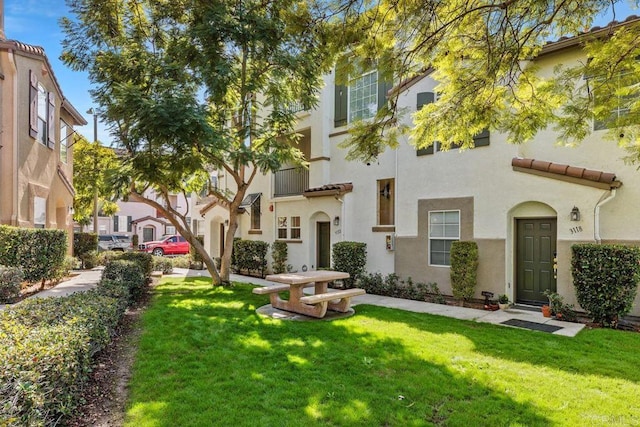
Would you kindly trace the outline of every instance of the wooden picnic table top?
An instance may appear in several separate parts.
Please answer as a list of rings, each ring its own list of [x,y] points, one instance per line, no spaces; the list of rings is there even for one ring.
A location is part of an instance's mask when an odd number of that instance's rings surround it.
[[[324,270],[319,270],[315,271],[311,271],[295,273],[287,273],[267,275],[264,280],[292,285],[306,284],[313,282],[327,282],[341,279],[345,279],[350,277],[349,273],[336,271]]]

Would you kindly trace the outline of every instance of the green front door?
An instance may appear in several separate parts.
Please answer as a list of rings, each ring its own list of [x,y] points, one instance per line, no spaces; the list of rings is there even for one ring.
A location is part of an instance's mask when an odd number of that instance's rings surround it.
[[[317,268],[330,268],[330,254],[331,250],[330,241],[330,222],[317,222]]]
[[[517,219],[516,288],[516,298],[517,302],[536,304],[547,302],[547,297],[543,294],[545,290],[556,291],[556,280],[554,267],[556,254],[556,219]]]

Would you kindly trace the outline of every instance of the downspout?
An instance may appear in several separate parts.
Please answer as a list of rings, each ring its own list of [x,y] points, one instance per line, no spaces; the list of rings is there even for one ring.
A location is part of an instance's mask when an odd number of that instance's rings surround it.
[[[11,224],[15,226],[19,226],[19,214],[18,210],[19,206],[18,183],[19,174],[18,169],[19,161],[19,151],[21,145],[18,140],[18,127],[17,122],[18,118],[17,111],[18,104],[17,79],[17,66],[15,62],[15,55],[12,49],[8,49],[8,59],[12,66],[12,74],[11,81],[13,85],[12,90],[13,101],[12,104],[11,131],[12,134],[10,143],[13,147],[13,183],[12,181],[13,198],[11,220]]]
[[[344,199],[343,201],[344,196],[340,197],[337,193],[335,197],[335,198],[341,205],[340,214],[341,220],[340,225],[341,223],[341,241],[345,241],[345,227],[346,223],[345,218],[345,212]]]
[[[600,208],[607,203],[615,198],[617,189],[612,187],[610,190],[604,193],[596,205],[594,209],[594,239],[597,244],[601,244],[600,227]]]

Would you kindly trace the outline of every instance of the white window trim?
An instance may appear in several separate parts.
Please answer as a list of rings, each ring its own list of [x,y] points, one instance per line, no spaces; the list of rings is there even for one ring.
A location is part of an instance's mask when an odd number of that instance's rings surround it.
[[[70,137],[69,132],[69,125],[65,121],[61,119],[60,122],[60,136],[59,140],[60,160],[63,164],[68,164],[69,156],[69,149],[68,138]],[[63,130],[67,131],[63,134]],[[63,151],[64,153],[64,161],[63,158]]]
[[[435,267],[450,268],[450,265],[432,264],[431,259],[431,244],[432,240],[447,240],[456,241],[460,241],[461,221],[461,211],[458,209],[445,209],[441,210],[433,210],[428,212],[428,249],[427,253],[428,259],[428,266]],[[458,238],[440,237],[434,238],[432,239],[431,234],[431,215],[434,213],[445,213],[448,212],[458,212]]]
[[[38,124],[37,122],[38,130],[37,141],[46,146],[48,145],[48,110],[47,112],[48,104],[48,100],[47,91],[43,84],[38,82],[37,91],[37,116]],[[41,119],[44,123],[44,129],[41,133],[40,124]]]
[[[301,216],[297,215],[295,215],[290,217],[290,221],[289,234],[291,240],[302,240],[301,228],[302,220]],[[298,222],[300,224],[296,227],[294,227],[293,222],[293,218],[298,218]],[[293,230],[299,230],[299,237],[293,237]]]

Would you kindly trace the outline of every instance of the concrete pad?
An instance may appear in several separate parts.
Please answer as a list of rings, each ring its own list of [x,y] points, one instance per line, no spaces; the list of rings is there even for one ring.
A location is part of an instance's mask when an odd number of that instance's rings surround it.
[[[327,321],[345,318],[352,316],[355,312],[353,309],[349,309],[349,311],[345,313],[332,311],[328,310],[326,314],[323,318],[317,318],[303,315],[298,313],[290,312],[272,307],[270,303],[257,309],[256,312],[260,315],[282,320],[303,321]]]

